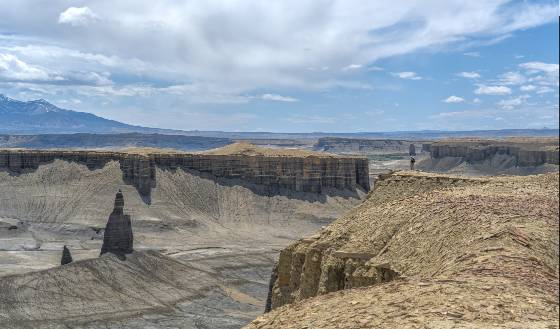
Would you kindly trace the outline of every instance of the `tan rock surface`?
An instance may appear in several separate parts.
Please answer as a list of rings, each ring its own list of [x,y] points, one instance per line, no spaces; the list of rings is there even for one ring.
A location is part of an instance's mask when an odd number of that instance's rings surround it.
[[[558,174],[518,177],[483,178],[473,179],[407,172],[400,172],[381,180],[362,205],[339,219],[315,236],[300,241],[281,251],[277,277],[272,296],[273,311],[255,320],[248,328],[461,328],[484,327],[515,328],[558,328],[558,242]]]

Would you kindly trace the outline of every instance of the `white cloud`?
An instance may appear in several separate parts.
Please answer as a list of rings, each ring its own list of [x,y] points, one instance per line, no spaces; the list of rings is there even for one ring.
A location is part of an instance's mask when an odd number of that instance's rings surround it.
[[[59,15],[58,23],[63,24],[69,24],[73,26],[85,26],[99,18],[90,8],[86,7],[69,7]]]
[[[477,89],[473,92],[476,94],[489,95],[502,95],[511,94],[511,90],[509,87],[503,86],[493,86],[479,85]]]
[[[342,68],[351,64],[367,67],[379,59],[408,53],[434,46],[444,50],[446,45],[462,40],[495,37],[519,29],[539,25],[556,19],[556,6],[550,5],[514,4],[504,6],[505,0],[491,1],[467,1],[451,4],[446,1],[435,1],[422,6],[407,2],[394,6],[386,6],[380,1],[336,0],[325,2],[302,2],[295,0],[287,0],[274,5],[259,1],[239,1],[226,6],[220,1],[180,2],[165,0],[158,6],[147,0],[94,1],[91,7],[67,7],[67,1],[59,0],[38,3],[30,0],[19,0],[15,2],[0,2],[0,13],[15,10],[20,14],[3,23],[5,29],[11,31],[21,30],[46,44],[63,44],[69,49],[83,53],[146,63],[142,76],[172,83],[195,81],[206,83],[222,83],[237,88],[241,86],[247,91],[274,87],[319,88],[326,79],[336,79],[337,70],[311,70],[307,68]],[[52,14],[59,15],[60,24],[88,25],[87,37],[82,29],[69,29],[61,33],[60,28],[52,25]],[[136,66],[116,65],[111,70],[125,71],[136,70]],[[94,58],[82,58],[84,64],[93,64]],[[90,24],[103,17],[103,24]],[[523,9],[532,15],[519,14]],[[38,62],[29,63],[43,65],[38,57]],[[52,59],[53,55],[42,54]],[[60,60],[58,66],[65,66]]]
[[[474,98],[473,101],[474,104],[478,104],[482,102],[482,100],[478,98]]]
[[[403,72],[398,72],[390,73],[395,77],[397,77],[403,79],[415,80],[419,80],[423,78],[419,76],[418,77],[417,73],[409,71],[405,71]]]
[[[544,72],[544,73],[555,74],[557,75],[559,71],[559,64],[553,64],[541,62],[529,62],[525,63],[519,64],[520,67],[527,70],[531,73]]]
[[[188,110],[184,103],[199,102],[248,103],[261,97],[262,90],[276,91],[293,90],[298,92],[331,90],[340,88],[371,89],[372,80],[364,74],[350,74],[340,69],[350,65],[361,66],[360,72],[372,69],[382,59],[416,52],[423,49],[435,52],[460,48],[468,56],[481,56],[472,50],[489,40],[496,42],[518,30],[557,20],[557,4],[502,0],[488,1],[429,1],[421,4],[411,1],[388,7],[384,1],[341,0],[313,1],[288,0],[270,3],[256,0],[234,1],[186,1],[160,0],[157,6],[149,0],[80,1],[46,0],[0,1],[0,26],[0,53],[12,55],[28,67],[1,71],[3,82],[10,76],[10,89],[16,95],[20,84],[11,81],[28,81],[26,89],[43,90],[56,94],[61,88],[46,83],[81,84],[75,90],[86,95],[102,95],[112,101],[123,96],[123,105],[130,105],[128,95],[151,95],[160,101],[167,96],[168,104],[181,104],[181,110]],[[532,79],[525,84],[554,87],[554,81],[543,70],[526,75]],[[155,102],[150,105],[164,113],[168,110]],[[531,63],[525,67],[534,69],[542,67]],[[387,106],[392,106],[394,100],[387,100]],[[499,85],[496,80],[486,85]],[[466,43],[471,43],[470,48],[463,48]],[[418,74],[408,78],[419,79]],[[138,107],[149,106],[139,102]],[[526,68],[518,67],[523,74]]]
[[[351,64],[347,66],[342,69],[344,71],[352,71],[357,70],[363,67],[363,65],[357,64]]]
[[[528,81],[532,84],[548,87],[543,89],[541,88],[538,92],[542,89],[542,93],[548,92],[548,89],[552,87],[558,88],[559,84],[559,66],[558,64],[539,62],[529,62],[518,65],[522,68],[525,69],[528,75]]]
[[[542,86],[544,87],[540,87],[536,92],[537,94],[541,94],[553,92],[556,91],[552,88],[547,86]]]
[[[506,85],[519,85],[525,83],[527,80],[525,76],[518,72],[509,71],[501,75],[500,76],[500,83]]]
[[[480,78],[480,74],[476,72],[461,72],[457,74],[457,75],[461,77],[473,79]]]
[[[263,94],[261,97],[261,99],[271,101],[290,102],[295,102],[299,100],[297,99],[292,97],[279,95],[275,94]]]
[[[501,100],[501,101],[497,103],[497,105],[506,110],[510,110],[523,104],[530,97],[527,95],[522,95],[518,97],[505,100]]]
[[[11,54],[4,54],[0,53],[0,79],[11,81],[40,81],[49,79],[49,75],[47,71],[41,68],[30,65]]]
[[[443,102],[448,103],[460,103],[465,101],[465,99],[461,97],[453,95],[443,100]]]
[[[524,85],[520,87],[520,90],[526,92],[530,91],[534,91],[537,87],[533,85],[529,84],[530,85]]]

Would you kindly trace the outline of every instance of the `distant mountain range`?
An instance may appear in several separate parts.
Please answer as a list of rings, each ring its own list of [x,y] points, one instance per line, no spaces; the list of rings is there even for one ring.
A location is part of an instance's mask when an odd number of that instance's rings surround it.
[[[21,134],[58,133],[77,133],[81,132],[96,133],[117,133],[138,132],[151,133],[160,132],[166,130],[135,126],[103,118],[90,113],[80,112],[70,110],[62,109],[42,99],[24,102],[10,98],[0,94],[0,133]]]
[[[515,129],[464,131],[438,131],[434,130],[422,131],[378,132],[342,133],[315,132],[307,133],[239,132],[207,131],[187,131],[153,128],[131,125],[97,116],[93,114],[62,109],[42,99],[25,102],[13,99],[0,94],[0,134],[11,134],[15,135],[24,134],[32,135],[41,134],[73,134],[78,133],[101,134],[110,134],[133,133],[179,135],[236,139],[314,139],[322,137],[332,137],[378,139],[410,139],[423,140],[455,137],[473,137],[490,138],[516,136],[558,136],[559,129]]]

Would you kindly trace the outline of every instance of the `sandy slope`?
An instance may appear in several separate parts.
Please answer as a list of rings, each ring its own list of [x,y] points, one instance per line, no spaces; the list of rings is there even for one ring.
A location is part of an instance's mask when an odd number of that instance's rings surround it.
[[[51,316],[58,317],[46,327],[105,328],[174,327],[189,328],[238,328],[260,314],[264,308],[270,271],[280,249],[295,239],[316,230],[360,202],[360,195],[349,191],[339,191],[336,196],[319,194],[282,191],[275,195],[268,195],[265,188],[232,180],[221,180],[182,170],[157,170],[157,186],[153,189],[151,205],[144,203],[134,187],[124,184],[118,162],[111,162],[101,169],[91,171],[82,165],[57,160],[34,171],[18,175],[0,172],[0,285],[0,309],[0,328],[6,327],[7,320],[42,319]],[[140,253],[139,263],[121,263],[103,258],[98,260],[105,224],[113,207],[115,191],[123,189],[126,212],[131,213],[136,251],[155,250],[169,257],[164,261],[149,254]],[[170,259],[183,263],[172,263],[171,273],[180,284],[160,285],[149,271],[157,271],[161,261],[165,265]],[[85,260],[81,267],[58,268],[63,244],[69,245],[74,260]],[[40,284],[44,293],[36,295],[25,285],[28,279]],[[143,302],[125,296],[137,294],[147,290],[150,296],[139,297]],[[162,295],[144,287],[154,280]],[[140,283],[118,285],[128,276],[137,279]],[[96,275],[104,277],[99,292],[95,290]],[[67,291],[74,297],[61,301],[56,298]],[[86,280],[66,284],[64,280],[75,280],[74,275]],[[98,274],[93,274],[98,263],[103,267]],[[111,279],[118,282],[106,286]],[[83,288],[83,294],[73,295]],[[83,320],[76,322],[83,312]],[[145,307],[141,315],[136,312]],[[49,269],[45,272],[28,272]]]

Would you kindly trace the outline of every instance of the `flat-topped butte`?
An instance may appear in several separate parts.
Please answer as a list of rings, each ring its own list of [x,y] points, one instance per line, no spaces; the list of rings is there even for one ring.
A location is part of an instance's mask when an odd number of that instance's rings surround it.
[[[343,157],[311,152],[288,150],[275,150],[239,145],[232,148],[219,149],[204,153],[192,153],[144,148],[132,148],[119,151],[65,150],[40,150],[10,149],[0,150],[0,170],[6,170],[14,174],[20,174],[37,169],[39,165],[59,160],[85,164],[91,170],[101,168],[111,161],[119,161],[125,183],[136,187],[140,194],[149,202],[151,190],[156,186],[156,167],[165,170],[183,170],[210,175],[214,178],[232,179],[266,186],[272,190],[286,189],[298,192],[328,193],[330,189],[347,190],[361,189],[365,191],[369,190],[369,178],[368,159],[359,157]]]

